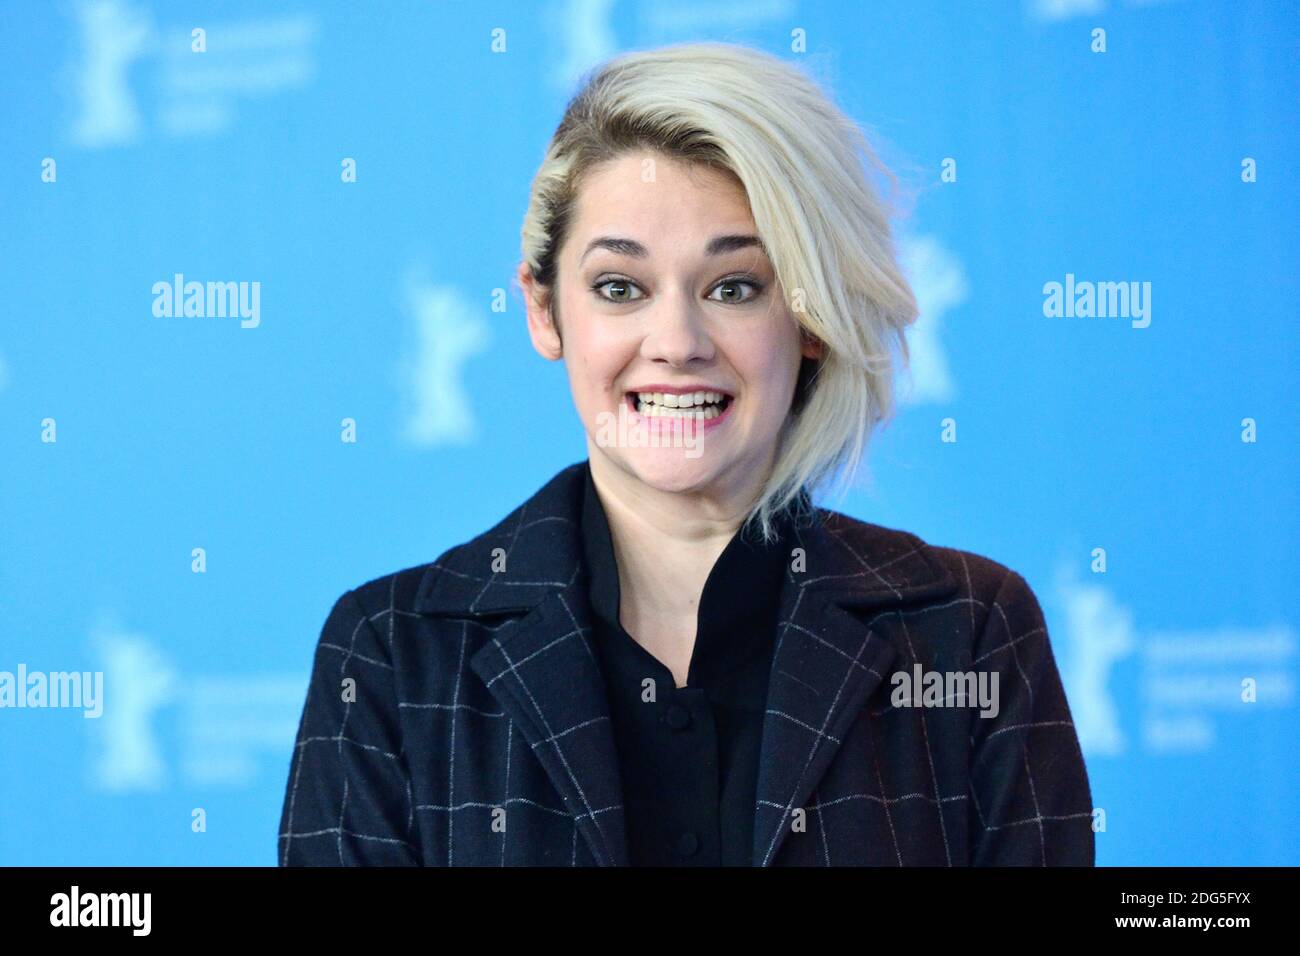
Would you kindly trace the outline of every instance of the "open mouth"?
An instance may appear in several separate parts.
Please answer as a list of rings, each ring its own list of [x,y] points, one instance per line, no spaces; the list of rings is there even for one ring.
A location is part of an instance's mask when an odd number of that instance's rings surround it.
[[[638,392],[628,392],[626,398],[629,408],[641,416],[650,418],[691,419],[701,422],[706,422],[719,417],[727,411],[734,399],[730,394],[710,391],[699,391],[692,393],[677,394]]]

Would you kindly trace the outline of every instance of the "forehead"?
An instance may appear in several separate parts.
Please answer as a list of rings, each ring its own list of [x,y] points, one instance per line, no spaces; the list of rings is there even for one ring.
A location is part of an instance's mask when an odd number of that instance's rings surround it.
[[[708,236],[721,232],[755,232],[754,223],[744,187],[731,173],[697,164],[688,164],[659,154],[641,152],[624,155],[593,168],[582,180],[575,203],[571,226],[574,237],[601,234],[624,235],[654,244],[654,240],[677,234]]]

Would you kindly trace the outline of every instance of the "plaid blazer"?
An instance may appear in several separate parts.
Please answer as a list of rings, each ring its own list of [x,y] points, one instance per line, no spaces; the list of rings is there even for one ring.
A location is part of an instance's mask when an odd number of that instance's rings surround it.
[[[595,658],[579,531],[584,462],[567,467],[490,530],[426,564],[380,577],[341,595],[323,627],[289,770],[279,832],[280,865],[626,865],[628,861],[618,765],[603,681]],[[818,507],[814,523],[797,531],[798,546],[782,585],[754,811],[753,865],[1094,865],[1093,805],[1085,766],[1038,602],[1022,576],[991,560]],[[913,674],[922,671],[996,673],[1000,698],[997,716],[984,717],[976,706],[909,706],[894,693],[895,674]]]

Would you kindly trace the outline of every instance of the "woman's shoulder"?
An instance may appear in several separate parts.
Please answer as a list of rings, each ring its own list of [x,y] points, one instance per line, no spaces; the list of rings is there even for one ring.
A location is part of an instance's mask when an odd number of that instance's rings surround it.
[[[564,585],[573,575],[578,554],[578,534],[585,463],[581,462],[563,468],[532,494],[483,531],[444,549],[435,559],[370,578],[349,590],[368,613],[420,614],[456,611],[489,612],[513,604],[526,608],[531,602],[528,596],[543,587]]]
[[[864,569],[839,596],[849,603],[874,607],[873,619],[885,634],[892,632],[903,659],[963,659],[990,671],[1001,671],[1008,679],[1045,686],[1058,684],[1051,641],[1040,602],[1023,575],[1003,562],[974,551],[928,541],[918,534],[819,509],[828,538],[839,542],[850,557],[840,568],[859,562]]]
[[[459,588],[471,591],[485,588],[491,581],[490,562],[479,561],[476,556],[492,552],[489,544],[494,532],[488,531],[447,548],[436,558],[428,562],[411,565],[371,577],[349,588],[337,601],[335,605],[354,603],[356,614],[363,614],[373,622],[389,616],[420,616],[431,610],[431,603],[441,592],[446,582],[455,582]]]
[[[915,532],[872,522],[818,506],[817,517],[830,538],[852,555],[852,559],[868,571],[865,579],[882,581],[894,588],[905,588],[921,582],[933,583],[934,600],[967,600],[990,609],[995,606],[1028,605],[1033,613],[1039,610],[1035,594],[1024,577],[1007,564],[986,554],[932,541]]]

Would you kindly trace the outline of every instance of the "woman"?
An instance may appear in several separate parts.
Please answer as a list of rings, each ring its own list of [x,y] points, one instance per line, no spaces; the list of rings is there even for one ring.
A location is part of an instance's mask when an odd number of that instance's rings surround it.
[[[692,44],[620,56],[598,70],[568,108],[532,186],[519,273],[533,346],[548,360],[564,360],[589,459],[564,469],[493,528],[427,564],[373,580],[341,596],[324,626],[288,780],[279,843],[282,864],[593,865],[1093,864],[1090,785],[1038,605],[1024,578],[994,561],[811,505],[811,490],[856,466],[872,429],[891,412],[891,343],[906,358],[903,330],[916,318],[915,300],[895,261],[887,218],[862,169],[874,156],[861,134],[802,73],[763,53],[723,44]]]

